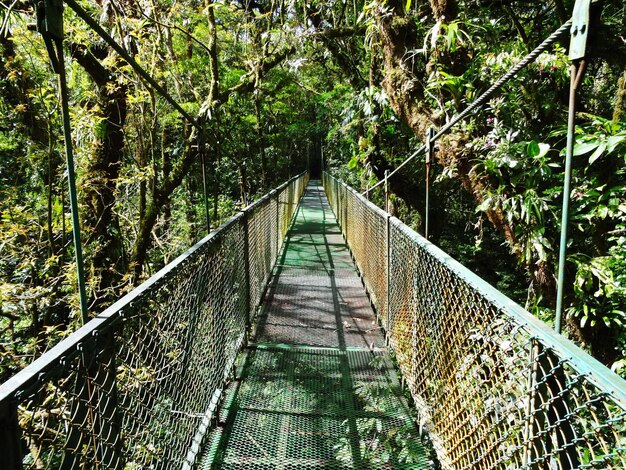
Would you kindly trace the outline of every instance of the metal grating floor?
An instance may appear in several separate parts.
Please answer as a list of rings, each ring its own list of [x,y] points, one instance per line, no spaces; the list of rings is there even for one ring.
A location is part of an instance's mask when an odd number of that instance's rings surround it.
[[[210,436],[199,468],[252,469],[367,468],[431,468],[429,453],[422,444],[403,397],[396,373],[386,352],[383,335],[320,183],[313,180],[307,188],[274,270],[257,327],[255,341],[247,349],[244,363],[237,378],[227,391],[218,426]]]

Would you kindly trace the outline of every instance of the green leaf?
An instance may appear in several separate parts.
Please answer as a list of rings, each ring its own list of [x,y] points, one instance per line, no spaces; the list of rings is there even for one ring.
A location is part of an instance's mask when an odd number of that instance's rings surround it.
[[[528,144],[526,151],[527,151],[527,155],[531,157],[535,157],[539,155],[541,150],[540,149],[539,145],[535,140],[531,140]]]
[[[490,209],[492,204],[492,197],[488,197],[476,208],[476,212],[482,212],[486,211]]]
[[[608,150],[608,154],[609,153],[613,152],[618,145],[623,142],[626,141],[626,135],[622,134],[623,135],[616,135],[612,136],[607,139]]]
[[[411,0],[407,0],[406,3],[405,7],[405,11],[409,11],[411,6]]]
[[[452,52],[456,52],[456,40],[458,33],[458,23],[452,23],[448,25],[446,37],[446,42],[448,49]]]
[[[606,144],[600,144],[594,152],[590,157],[589,160],[589,164],[593,164],[606,150],[607,146]]]
[[[357,156],[353,156],[351,160],[350,160],[348,164],[348,168],[349,170],[353,170],[357,167],[358,163],[358,159]]]
[[[539,143],[539,148],[540,150],[538,155],[536,156],[539,157],[541,157],[540,158],[546,155],[550,149],[551,148],[549,144],[543,143]]]
[[[592,142],[576,143],[574,146],[573,156],[578,156],[583,155],[592,151],[596,149],[600,144],[597,140]]]
[[[441,25],[441,21],[437,21],[435,25],[431,29],[432,34],[431,35],[431,49],[436,49],[437,41],[439,36]]]

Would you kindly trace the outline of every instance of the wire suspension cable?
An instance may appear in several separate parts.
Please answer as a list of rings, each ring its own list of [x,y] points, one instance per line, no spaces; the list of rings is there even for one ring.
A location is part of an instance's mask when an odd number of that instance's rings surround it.
[[[106,32],[75,0],[63,0],[67,5],[110,46],[157,92],[167,101],[188,121],[201,132],[203,131],[201,124],[193,117],[160,85],[156,81],[143,67],[137,63],[129,53]]]
[[[431,141],[435,142],[461,121],[480,107],[492,97],[502,86],[513,78],[524,68],[536,60],[537,57],[544,52],[560,38],[564,34],[569,31],[572,24],[572,20],[568,20],[550,36],[544,40],[541,44],[503,75],[486,91],[473,102],[464,110],[460,114],[456,115],[446,124],[432,137]],[[391,177],[416,157],[426,151],[427,147],[424,143],[397,167],[387,175],[387,179]],[[383,179],[373,186],[367,189],[370,191],[383,184],[386,179]]]

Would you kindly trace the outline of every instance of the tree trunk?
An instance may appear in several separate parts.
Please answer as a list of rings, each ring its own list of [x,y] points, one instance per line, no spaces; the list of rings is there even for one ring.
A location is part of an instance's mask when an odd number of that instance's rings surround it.
[[[613,113],[613,121],[618,122],[626,117],[626,70],[624,70],[623,74],[618,81],[618,86],[616,104]]]
[[[240,192],[241,202],[244,207],[249,204],[248,197],[248,188],[249,188],[248,184],[246,168],[244,163],[239,163],[238,167],[240,179],[239,180]]]
[[[425,140],[426,131],[430,125],[442,125],[441,116],[434,111],[425,108],[424,92],[421,76],[426,73],[423,67],[407,58],[406,51],[414,49],[419,46],[415,23],[404,14],[404,4],[398,0],[387,2],[392,14],[379,15],[375,20],[379,31],[383,57],[384,78],[382,84],[388,95],[390,104],[395,113],[411,128],[415,135]],[[437,160],[440,165],[447,168],[454,168],[458,179],[464,189],[472,195],[477,205],[483,202],[485,196],[494,185],[489,179],[476,173],[473,162],[474,156],[467,147],[464,135],[451,134],[439,141]],[[501,209],[486,210],[486,217],[498,231],[503,234],[514,254],[518,255],[520,249],[513,227]],[[530,273],[539,289],[544,292],[548,292],[548,298],[553,297],[554,277],[549,266],[544,263],[530,268]],[[436,15],[450,14],[454,12],[454,2],[441,2],[430,2]],[[389,167],[387,162],[379,161],[373,167],[378,177]],[[392,191],[404,198],[402,189],[392,181]]]
[[[127,114],[127,89],[125,85],[119,85],[114,71],[103,66],[100,61],[108,56],[108,50],[91,50],[82,45],[72,45],[73,56],[93,80],[96,86],[96,98],[98,105],[93,107],[96,125],[95,140],[92,144],[86,165],[81,174],[81,204],[84,208],[82,222],[90,276],[96,285],[91,304],[96,311],[115,299],[123,275],[126,270],[122,241],[115,209],[117,182],[121,166],[125,141],[124,130]]]
[[[254,100],[256,123],[256,129],[259,149],[261,168],[261,187],[264,194],[268,187],[267,170],[267,163],[261,119],[260,79],[257,79],[254,92]]]
[[[30,78],[30,74],[22,68],[19,61],[15,59],[16,52],[10,31],[7,27],[5,30],[0,29],[0,74],[3,78],[0,93],[5,102],[14,108],[19,109],[20,120],[23,124],[28,135],[42,148],[48,148],[48,124],[41,118],[43,114],[36,108],[30,95],[32,89],[35,85]],[[14,79],[8,80],[4,79],[10,75]]]
[[[436,19],[448,22],[456,17],[458,13],[458,9],[457,5],[456,0],[430,0],[431,8]]]
[[[139,223],[139,229],[131,255],[130,264],[130,270],[133,274],[132,281],[135,286],[140,283],[144,265],[147,259],[147,255],[150,244],[151,233],[157,221],[160,212],[169,207],[173,193],[181,184],[184,178],[188,173],[193,161],[197,158],[197,153],[193,151],[191,143],[187,140],[184,156],[177,164],[172,166],[167,178],[163,180],[162,184],[158,187],[154,187],[153,193],[147,205],[144,216]]]

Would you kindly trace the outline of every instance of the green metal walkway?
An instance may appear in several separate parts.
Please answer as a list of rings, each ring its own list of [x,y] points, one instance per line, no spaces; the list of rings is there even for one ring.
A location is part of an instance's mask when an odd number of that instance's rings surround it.
[[[307,188],[274,270],[253,340],[247,349],[236,379],[228,389],[217,428],[211,435],[200,468],[266,469],[353,468],[430,468],[430,455],[422,443],[402,393],[398,378],[386,349],[383,333],[377,322],[366,293],[319,181],[312,181]]]
[[[625,381],[398,220],[328,173],[324,174],[324,192],[318,181],[310,184],[302,197],[308,174],[294,177],[243,210],[124,297],[0,386],[0,469],[199,469],[430,468],[469,470],[532,469],[626,469],[626,390]],[[400,386],[394,363],[402,371],[405,388]],[[429,433],[423,441],[415,423]],[[378,320],[385,326],[389,351]],[[403,397],[410,390],[411,408]]]

